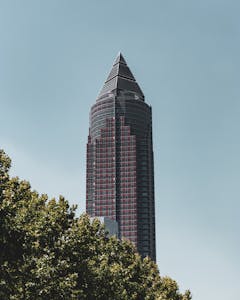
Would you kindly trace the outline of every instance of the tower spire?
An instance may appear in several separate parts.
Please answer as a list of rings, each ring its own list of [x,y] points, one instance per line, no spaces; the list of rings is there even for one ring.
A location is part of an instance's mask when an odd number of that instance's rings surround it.
[[[129,68],[121,52],[119,52],[114,62],[111,70],[99,95],[98,98],[102,96],[107,93],[111,92],[117,89],[131,91],[137,93],[140,97],[140,98],[144,99],[144,96],[130,69]]]
[[[113,65],[120,63],[127,65],[127,64],[121,52],[122,51],[119,51],[117,56],[115,60]]]

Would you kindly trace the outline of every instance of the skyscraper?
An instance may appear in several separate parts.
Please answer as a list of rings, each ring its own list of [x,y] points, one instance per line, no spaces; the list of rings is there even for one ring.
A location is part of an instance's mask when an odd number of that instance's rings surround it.
[[[152,134],[152,118],[151,107],[144,101],[144,95],[120,52],[116,59],[104,85],[91,109],[89,134],[87,146],[87,158],[86,211],[91,217],[106,217],[117,222],[119,237],[125,237],[133,242],[142,256],[149,256],[156,261],[155,236],[154,182]]]

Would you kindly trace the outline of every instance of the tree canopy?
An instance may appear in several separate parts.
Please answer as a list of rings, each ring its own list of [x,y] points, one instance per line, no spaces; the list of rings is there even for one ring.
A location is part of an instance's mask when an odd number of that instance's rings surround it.
[[[0,149],[0,283],[0,299],[34,300],[47,299],[73,299],[105,300],[109,299],[120,300],[157,300],[191,300],[191,292],[180,293],[177,283],[169,277],[161,277],[156,264],[148,258],[142,259],[132,244],[126,240],[119,240],[114,237],[109,237],[100,221],[96,219],[92,221],[86,214],[76,217],[75,212],[76,207],[70,207],[67,200],[60,196],[58,200],[48,199],[48,195],[40,195],[32,189],[29,183],[16,177],[11,178],[9,172],[12,160]]]

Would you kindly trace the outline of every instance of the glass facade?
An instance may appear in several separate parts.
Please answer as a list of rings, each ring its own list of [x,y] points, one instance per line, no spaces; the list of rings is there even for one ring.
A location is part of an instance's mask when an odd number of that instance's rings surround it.
[[[145,103],[143,94],[121,54],[117,58],[101,92],[91,110],[90,115],[90,126],[87,147],[87,182],[86,209],[88,214],[93,217],[106,217],[117,222],[119,238],[126,238],[133,242],[142,256],[149,256],[156,261],[155,240],[154,182],[151,107]]]

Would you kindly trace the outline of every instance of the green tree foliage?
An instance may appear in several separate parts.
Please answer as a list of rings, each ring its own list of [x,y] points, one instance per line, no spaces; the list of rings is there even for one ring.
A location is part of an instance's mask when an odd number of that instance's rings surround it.
[[[76,299],[105,300],[109,299],[120,300],[139,300],[143,299],[150,300],[191,300],[190,292],[180,293],[176,282],[170,278],[160,277],[156,264],[148,258],[142,259],[136,251],[133,245],[127,240],[120,241],[114,237],[108,237],[102,224],[96,219],[91,221],[87,215],[82,215],[79,219],[75,215],[75,207],[70,207],[67,201],[60,196],[58,200],[53,199],[49,200],[47,195],[39,195],[36,191],[32,191],[29,183],[9,176],[11,162],[4,152],[0,149],[0,294],[0,299],[34,300],[43,299]]]

